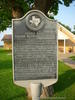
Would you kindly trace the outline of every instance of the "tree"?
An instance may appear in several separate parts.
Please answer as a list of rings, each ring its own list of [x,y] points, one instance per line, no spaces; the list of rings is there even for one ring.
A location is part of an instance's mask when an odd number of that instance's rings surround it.
[[[56,15],[58,13],[59,3],[62,4],[66,5],[64,6],[68,6],[75,0],[0,0],[0,31],[2,31],[6,29],[6,28],[11,26],[11,22],[12,18],[19,18],[23,16],[28,10],[33,9],[38,9],[45,13],[47,16],[47,12],[49,11],[52,12]],[[31,7],[32,4],[32,9]]]
[[[75,31],[73,31],[72,32],[75,36]]]
[[[75,24],[73,29],[74,29],[72,32],[75,36]]]
[[[67,25],[65,25],[60,22],[59,23],[71,32],[71,28]]]
[[[2,31],[6,29],[6,28],[11,26],[11,22],[12,18],[19,18],[23,16],[29,9],[29,8],[26,2],[23,1],[25,0],[0,0],[0,31]]]

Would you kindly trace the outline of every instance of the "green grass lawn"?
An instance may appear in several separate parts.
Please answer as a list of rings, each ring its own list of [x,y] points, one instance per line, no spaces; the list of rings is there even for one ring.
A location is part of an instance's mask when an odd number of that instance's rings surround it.
[[[11,51],[7,51],[2,49],[0,49],[0,100],[26,100],[27,99],[26,96],[26,90],[23,88],[17,86],[13,84],[12,75],[12,58],[10,54],[11,54]]]
[[[66,100],[75,100],[75,70],[70,68],[70,67],[66,65],[62,62],[59,62],[59,75],[58,82],[54,85],[54,89],[55,91],[54,96],[59,97],[61,97],[65,99]],[[57,100],[58,100],[58,99],[57,98]],[[61,100],[62,100],[62,99],[61,98]]]
[[[73,56],[69,57],[73,60],[75,60],[75,56]]]
[[[24,88],[17,86],[13,84],[12,75],[12,62],[11,51],[7,51],[3,49],[0,48],[0,100],[27,100],[26,94],[26,90]],[[59,78],[58,82],[54,85],[54,96],[52,96],[57,98],[55,99],[48,99],[51,100],[58,100],[60,97],[60,100],[75,100],[75,70],[73,70],[68,66],[64,64],[65,63],[59,61]]]

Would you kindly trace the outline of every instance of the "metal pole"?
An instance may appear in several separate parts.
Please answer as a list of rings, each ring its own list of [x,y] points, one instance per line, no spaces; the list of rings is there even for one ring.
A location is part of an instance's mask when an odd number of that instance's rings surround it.
[[[42,91],[42,84],[40,83],[31,83],[31,88],[32,100],[40,100],[40,98]]]

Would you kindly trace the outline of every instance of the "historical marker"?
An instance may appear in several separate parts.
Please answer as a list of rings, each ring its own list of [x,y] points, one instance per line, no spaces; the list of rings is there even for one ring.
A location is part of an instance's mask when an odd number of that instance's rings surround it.
[[[29,85],[32,82],[40,83],[38,82],[40,82],[46,86],[53,84],[57,81],[58,76],[57,69],[57,22],[55,20],[51,20],[48,18],[41,12],[37,10],[34,10],[30,11],[23,17],[19,19],[14,19],[13,22],[13,79],[15,84],[19,85],[24,87]]]

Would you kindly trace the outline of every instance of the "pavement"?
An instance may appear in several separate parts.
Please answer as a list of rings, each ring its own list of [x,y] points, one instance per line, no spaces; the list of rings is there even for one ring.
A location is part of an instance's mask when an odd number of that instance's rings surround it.
[[[63,61],[65,64],[69,66],[73,69],[75,69],[75,61],[70,58],[71,56],[75,56],[75,53],[69,53],[63,54],[59,53],[58,56],[58,60]]]

